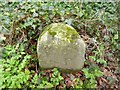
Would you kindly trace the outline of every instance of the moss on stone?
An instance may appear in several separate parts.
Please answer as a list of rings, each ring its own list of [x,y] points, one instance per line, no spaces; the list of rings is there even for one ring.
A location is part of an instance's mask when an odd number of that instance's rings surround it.
[[[48,32],[50,36],[51,35],[53,37],[59,38],[65,41],[71,42],[75,42],[72,40],[75,39],[73,40],[80,38],[78,33],[77,33],[75,29],[65,24],[61,23],[55,23],[51,24],[49,26],[45,27],[44,31],[43,32],[39,38],[39,41],[42,36],[43,34],[44,36],[44,33]]]

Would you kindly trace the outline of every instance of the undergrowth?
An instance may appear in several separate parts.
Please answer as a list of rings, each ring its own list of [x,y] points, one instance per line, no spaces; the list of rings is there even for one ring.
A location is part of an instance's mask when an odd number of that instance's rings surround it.
[[[0,38],[1,46],[3,47],[2,52],[2,57],[0,60],[0,89],[5,88],[50,88],[54,87],[59,88],[86,88],[97,88],[98,84],[98,78],[104,77],[104,74],[100,67],[109,67],[108,59],[109,55],[113,56],[114,60],[118,61],[117,55],[119,47],[118,40],[118,24],[117,3],[113,2],[114,3],[98,2],[88,2],[84,3],[74,2],[46,2],[48,3],[40,2],[27,2],[24,1],[20,2],[6,2],[8,3],[0,2],[0,34],[2,34],[2,38]],[[86,55],[85,64],[83,68],[80,72],[80,76],[64,76],[62,72],[60,72],[58,68],[51,69],[47,71],[39,69],[37,54],[36,50],[37,40],[42,31],[45,26],[55,22],[62,22],[70,25],[74,27],[82,37],[86,43]]]

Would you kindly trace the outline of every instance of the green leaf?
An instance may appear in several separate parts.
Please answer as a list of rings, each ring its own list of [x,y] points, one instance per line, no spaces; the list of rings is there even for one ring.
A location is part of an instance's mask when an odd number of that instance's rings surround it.
[[[32,26],[35,31],[35,29],[36,25],[33,24]]]
[[[29,11],[34,12],[35,12],[35,9],[32,9]]]
[[[69,25],[73,24],[72,23],[72,19],[66,19],[65,22]]]
[[[80,11],[78,15],[81,17],[84,15],[82,11]]]
[[[22,55],[27,53],[24,52],[20,52]]]
[[[31,58],[31,55],[27,55],[23,58],[26,59],[24,61]]]
[[[34,17],[38,17],[38,13],[34,12],[32,16]]]
[[[54,8],[54,6],[49,6],[49,10],[53,10]]]
[[[118,34],[115,34],[114,37],[114,39],[118,39]]]
[[[30,74],[30,71],[26,69],[25,70],[25,74],[28,75]]]
[[[17,88],[21,88],[21,86],[19,82],[16,82],[16,86]]]

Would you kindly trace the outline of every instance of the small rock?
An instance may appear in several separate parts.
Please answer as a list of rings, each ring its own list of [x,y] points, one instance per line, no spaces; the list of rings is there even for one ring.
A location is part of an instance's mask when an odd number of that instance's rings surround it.
[[[53,23],[46,27],[43,32],[40,36],[38,40],[37,47],[37,51],[39,62],[40,67],[43,68],[52,68],[56,67],[61,69],[64,70],[79,70],[83,67],[84,63],[85,48],[85,44],[81,37],[80,36],[74,28],[66,24],[60,23]]]

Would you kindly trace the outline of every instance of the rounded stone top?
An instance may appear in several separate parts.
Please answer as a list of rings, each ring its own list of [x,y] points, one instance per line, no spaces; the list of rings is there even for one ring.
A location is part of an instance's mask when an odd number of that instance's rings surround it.
[[[40,36],[39,41],[41,37],[44,37],[44,34],[46,36],[45,32],[46,33],[47,33],[51,36],[55,38],[58,38],[64,41],[69,42],[74,42],[73,39],[75,40],[76,39],[80,38],[79,34],[78,34],[74,28],[66,24],[62,23],[53,23],[51,24],[46,27],[45,28],[43,32]]]

